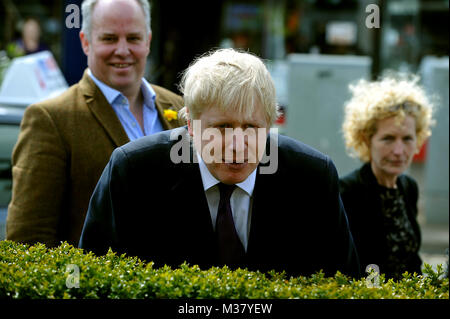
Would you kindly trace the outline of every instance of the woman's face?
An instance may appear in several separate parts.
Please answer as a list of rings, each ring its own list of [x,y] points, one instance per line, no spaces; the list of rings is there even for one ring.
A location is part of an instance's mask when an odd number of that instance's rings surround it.
[[[407,115],[402,123],[396,123],[396,117],[390,117],[378,121],[376,133],[371,137],[369,146],[371,158],[371,166],[374,173],[378,180],[390,179],[394,179],[406,170],[410,164],[417,147],[416,140],[416,125],[415,120],[412,116]]]

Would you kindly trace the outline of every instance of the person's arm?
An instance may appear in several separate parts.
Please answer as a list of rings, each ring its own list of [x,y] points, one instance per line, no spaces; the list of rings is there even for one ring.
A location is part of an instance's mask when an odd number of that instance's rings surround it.
[[[420,226],[417,220],[418,213],[418,209],[419,191],[417,183],[413,178],[407,177],[406,180],[408,185],[407,190],[409,199],[408,200],[409,202],[407,211],[408,217],[416,235],[418,239],[419,243],[419,250],[422,242],[422,236]],[[415,272],[422,275],[422,265],[423,261],[417,252],[410,262],[408,272]]]
[[[414,217],[417,218],[418,213],[418,209],[419,191],[418,186],[415,180],[411,178],[408,178],[409,186],[409,190],[411,198],[411,202],[413,206],[414,210]]]
[[[56,125],[46,109],[37,105],[32,105],[26,109],[21,125],[21,130],[12,157],[12,173],[13,179],[12,198],[8,208],[6,235],[6,239],[31,244],[38,242],[44,243],[48,246],[55,246],[59,244],[57,229],[63,207],[63,200],[65,195],[67,180],[67,153]]]
[[[128,189],[126,181],[127,168],[128,162],[125,154],[121,148],[117,148],[112,154],[110,159],[101,176],[91,197],[85,221],[79,243],[79,247],[99,255],[106,254],[109,248],[116,251],[120,248],[120,243],[117,226],[117,216],[119,216],[121,211],[126,210],[129,203],[126,198]]]
[[[355,278],[360,278],[362,275],[360,269],[360,263],[351,233],[345,209],[339,192],[339,183],[337,171],[332,161],[327,157],[327,173],[328,196],[328,211],[334,213],[331,217],[335,224],[332,230],[335,240],[331,244],[330,251],[332,260],[334,260],[339,271]]]

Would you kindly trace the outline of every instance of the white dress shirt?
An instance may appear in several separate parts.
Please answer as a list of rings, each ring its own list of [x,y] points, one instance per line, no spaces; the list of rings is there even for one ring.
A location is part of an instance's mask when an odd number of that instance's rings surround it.
[[[235,185],[237,186],[234,190],[230,199],[230,203],[234,222],[237,233],[246,251],[247,251],[248,239],[250,228],[251,215],[253,198],[252,194],[254,189],[256,177],[256,169],[242,182]],[[220,192],[218,186],[220,182],[210,173],[206,165],[197,152],[197,156],[204,189],[206,195],[211,217],[213,228],[215,229],[217,215],[220,198]]]

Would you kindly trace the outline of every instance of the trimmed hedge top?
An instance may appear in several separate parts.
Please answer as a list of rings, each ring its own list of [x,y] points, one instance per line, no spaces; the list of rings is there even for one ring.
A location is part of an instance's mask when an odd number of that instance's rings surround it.
[[[334,277],[325,277],[321,271],[309,277],[287,278],[284,273],[271,272],[267,273],[255,272],[239,269],[232,271],[226,267],[220,268],[215,267],[202,271],[198,266],[185,264],[174,270],[167,266],[155,269],[152,263],[144,263],[137,258],[124,255],[119,256],[110,251],[104,256],[96,256],[65,243],[53,249],[48,249],[42,244],[30,246],[8,241],[0,241],[0,298],[36,298],[40,299],[83,298],[206,298],[210,299],[221,298],[254,299],[300,298],[315,299],[319,298],[344,299],[377,299],[381,298],[394,299],[418,298],[449,299],[449,280],[445,277],[442,265],[438,265],[436,272],[426,263],[424,267],[424,275],[404,273],[401,281],[385,280],[383,275],[379,275],[379,285],[372,287],[366,279],[354,280],[338,272]]]

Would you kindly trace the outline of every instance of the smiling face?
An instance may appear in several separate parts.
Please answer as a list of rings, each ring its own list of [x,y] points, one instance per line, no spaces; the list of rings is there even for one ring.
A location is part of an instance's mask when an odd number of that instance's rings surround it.
[[[378,121],[376,133],[371,137],[369,146],[371,157],[371,164],[372,170],[377,179],[380,184],[389,187],[395,187],[396,178],[406,170],[410,164],[416,149],[416,130],[415,119],[411,116],[407,115],[402,123],[398,124],[395,117],[386,118]]]
[[[131,0],[101,0],[95,6],[92,13],[92,27],[90,41],[84,33],[80,31],[80,37],[83,49],[88,58],[88,65],[94,76],[107,85],[125,94],[126,96],[138,92],[145,69],[146,59],[149,53],[151,34],[147,34],[144,13],[137,1]]]
[[[269,129],[265,114],[261,106],[257,105],[250,119],[243,116],[234,110],[230,109],[223,111],[216,107],[212,107],[205,109],[197,119],[188,121],[190,135],[194,137],[194,141],[196,148],[201,154],[202,158],[211,174],[220,181],[226,184],[235,184],[244,181],[257,167],[261,158],[262,151],[264,151],[266,139]],[[200,122],[200,126],[198,130],[193,126]]]
[[[33,19],[30,19],[24,24],[22,33],[23,37],[24,42],[32,41],[39,42],[40,34],[40,27],[37,21]]]

